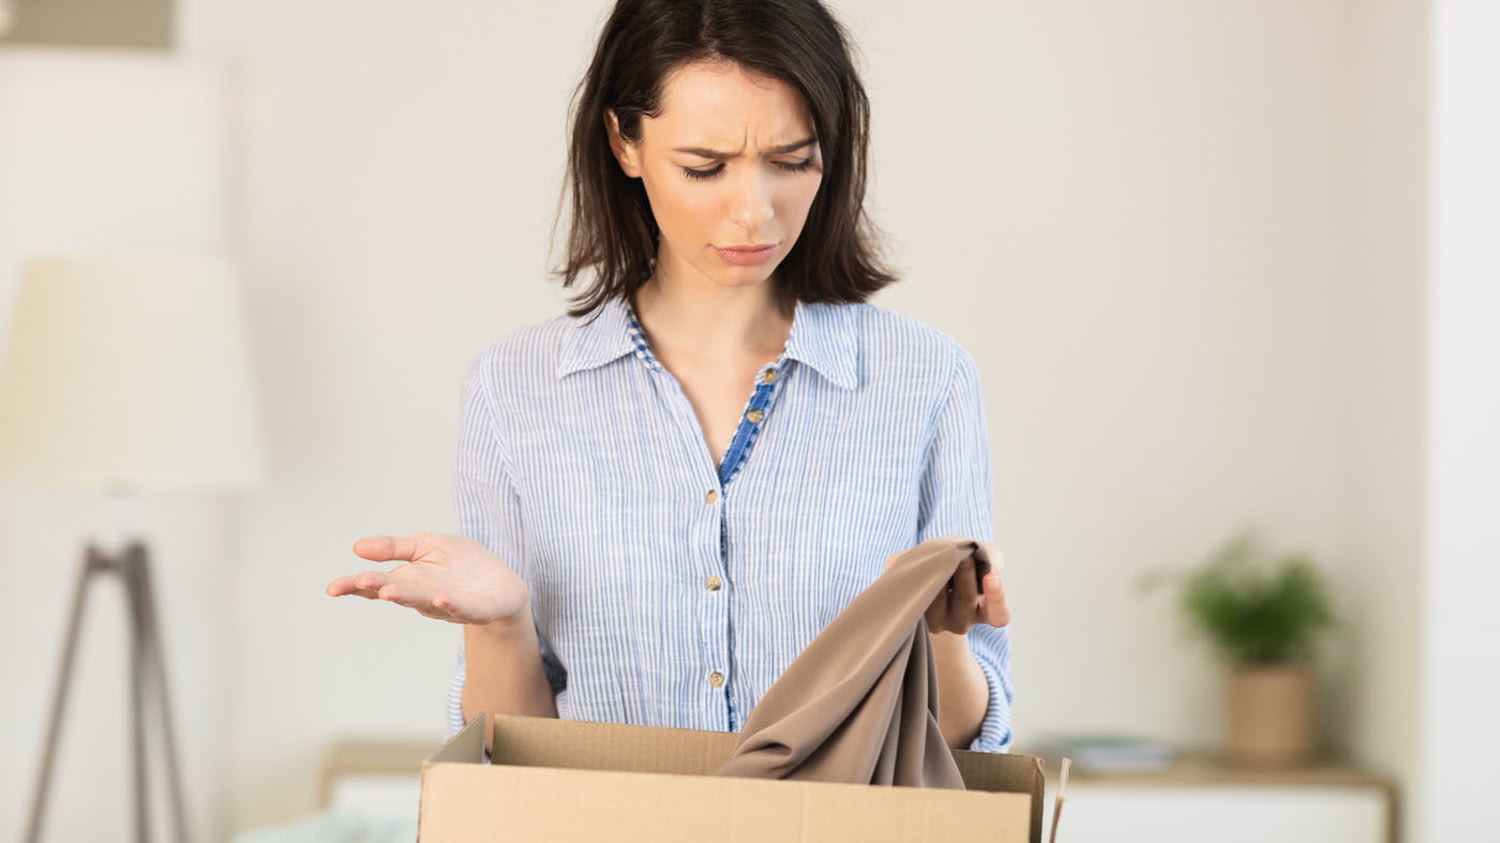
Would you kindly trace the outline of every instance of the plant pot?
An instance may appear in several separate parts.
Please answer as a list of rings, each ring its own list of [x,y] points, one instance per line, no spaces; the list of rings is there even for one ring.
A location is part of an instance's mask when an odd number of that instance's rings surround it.
[[[1229,753],[1234,760],[1257,765],[1292,765],[1310,760],[1315,749],[1316,693],[1315,675],[1310,665],[1303,664],[1240,666],[1233,669],[1228,679]]]

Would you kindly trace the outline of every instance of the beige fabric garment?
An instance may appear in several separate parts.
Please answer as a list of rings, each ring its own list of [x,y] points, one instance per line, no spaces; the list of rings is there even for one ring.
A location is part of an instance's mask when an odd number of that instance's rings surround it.
[[[730,758],[714,775],[963,789],[964,784],[938,726],[938,693],[936,668],[924,614],[936,597],[947,586],[961,563],[973,554],[979,584],[991,565],[984,548],[972,539],[951,538],[931,539],[899,555],[879,579],[858,595],[804,650],[763,697],[747,719]]]

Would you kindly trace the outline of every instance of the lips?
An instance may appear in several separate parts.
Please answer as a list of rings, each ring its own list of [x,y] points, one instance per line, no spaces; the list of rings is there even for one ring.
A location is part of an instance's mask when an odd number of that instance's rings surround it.
[[[739,266],[755,266],[763,263],[771,257],[775,250],[775,244],[758,246],[715,247],[716,253],[727,263]]]

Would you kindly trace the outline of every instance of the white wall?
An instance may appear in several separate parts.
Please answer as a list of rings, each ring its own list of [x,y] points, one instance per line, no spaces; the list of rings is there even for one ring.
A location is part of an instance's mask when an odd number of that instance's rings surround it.
[[[1423,588],[1423,458],[1425,327],[1425,271],[1428,74],[1428,4],[1406,0],[1367,2],[1353,21],[1357,47],[1353,93],[1353,164],[1356,174],[1349,212],[1349,240],[1353,269],[1348,301],[1355,331],[1346,353],[1348,386],[1353,390],[1345,425],[1349,472],[1346,501],[1346,563],[1339,584],[1351,656],[1347,664],[1344,730],[1357,757],[1395,774],[1404,794],[1400,818],[1408,841],[1426,841],[1417,824],[1419,769],[1418,685],[1422,624],[1428,619],[1420,598]]]
[[[227,80],[220,66],[140,53],[2,48],[0,52],[0,356],[3,352],[20,260],[30,254],[79,249],[157,249],[223,253],[229,248]],[[231,602],[223,589],[234,543],[232,502],[180,494],[156,494],[124,501],[16,483],[0,483],[0,716],[0,839],[21,839],[32,796],[63,638],[85,539],[115,551],[125,536],[145,537],[151,549],[161,627],[191,827],[202,840],[219,838],[226,739],[224,721],[237,677],[230,658],[235,627],[222,621]],[[56,763],[45,828],[47,840],[114,840],[131,822],[126,620],[121,590],[112,578],[96,583],[89,595],[65,726]],[[88,389],[86,382],[58,388]]]
[[[1079,2],[958,4],[949,20],[933,22],[931,4],[903,4],[894,12],[854,5],[876,97],[880,217],[897,238],[910,280],[883,300],[955,332],[977,357],[990,404],[1000,532],[1017,607],[1017,722],[1022,735],[1053,729],[1129,730],[1190,743],[1212,743],[1221,734],[1220,688],[1211,655],[1183,633],[1166,594],[1142,596],[1133,585],[1144,568],[1194,563],[1242,526],[1261,527],[1277,549],[1307,549],[1335,567],[1343,562],[1338,507],[1346,486],[1339,426],[1345,387],[1340,350],[1350,329],[1343,303],[1348,274],[1338,234],[1348,199],[1348,63],[1352,47],[1344,3],[1168,2],[1110,4]]]
[[[1494,597],[1500,590],[1500,377],[1500,238],[1500,100],[1497,96],[1500,60],[1493,47],[1500,36],[1500,6],[1469,0],[1435,0],[1432,19],[1430,253],[1426,327],[1430,340],[1426,371],[1426,577],[1421,674],[1422,782],[1416,795],[1422,808],[1419,839],[1434,841],[1500,840],[1500,803],[1493,794],[1494,777],[1482,765],[1500,751],[1500,670],[1500,619]]]
[[[498,332],[556,314],[561,298],[545,281],[546,238],[561,179],[560,146],[568,94],[585,64],[600,9],[597,4],[441,3],[421,7],[260,0],[185,4],[184,42],[198,54],[236,59],[242,78],[240,209],[259,366],[264,380],[270,483],[248,503],[234,592],[242,628],[232,811],[237,829],[288,819],[315,807],[319,769],[328,742],[337,735],[379,733],[439,741],[459,630],[388,606],[323,596],[327,581],[364,565],[349,552],[354,538],[373,533],[456,529],[451,491],[460,377],[471,360]]]
[[[1023,740],[1050,729],[1120,729],[1205,745],[1221,734],[1218,668],[1174,618],[1165,594],[1142,598],[1132,585],[1144,568],[1194,562],[1243,525],[1261,527],[1276,548],[1312,551],[1335,573],[1350,623],[1329,650],[1330,698],[1357,714],[1329,724],[1334,738],[1389,766],[1411,760],[1413,696],[1383,694],[1415,683],[1415,655],[1361,599],[1397,608],[1413,578],[1418,526],[1407,483],[1419,471],[1413,414],[1396,414],[1371,428],[1361,416],[1416,393],[1413,270],[1422,259],[1406,201],[1420,189],[1419,141],[1403,123],[1423,108],[1420,94],[1385,87],[1421,61],[1419,9],[1336,0],[1269,4],[1251,1],[844,3],[837,4],[861,46],[874,107],[874,208],[907,280],[879,300],[952,332],[976,355],[985,383],[996,472],[1000,536],[1016,611],[1016,726]],[[597,0],[537,4],[442,0],[420,8],[346,2],[188,0],[179,28],[190,52],[235,59],[243,77],[240,210],[267,396],[273,482],[248,509],[234,590],[241,627],[233,812],[237,829],[281,820],[312,809],[320,754],[333,736],[358,732],[437,737],[457,631],[387,606],[323,598],[326,580],[358,568],[347,546],[364,533],[453,529],[450,482],[459,377],[470,358],[495,335],[559,312],[559,290],[545,281],[547,237],[562,173],[565,108],[608,4]],[[1395,366],[1396,381],[1371,380],[1371,359]],[[1368,128],[1397,129],[1391,138],[1368,143]]]

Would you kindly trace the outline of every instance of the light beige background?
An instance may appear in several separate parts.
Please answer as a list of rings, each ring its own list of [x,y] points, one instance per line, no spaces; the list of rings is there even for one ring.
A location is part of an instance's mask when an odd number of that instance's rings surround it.
[[[1133,583],[1145,569],[1195,562],[1243,526],[1260,528],[1274,548],[1312,552],[1330,572],[1342,621],[1324,659],[1328,741],[1397,775],[1419,795],[1421,646],[1432,603],[1424,605],[1424,453],[1430,8],[1396,0],[883,3],[845,0],[836,6],[858,43],[874,110],[873,208],[906,280],[877,300],[952,333],[975,355],[985,385],[997,488],[997,524],[1014,610],[1015,727],[1022,742],[1051,730],[1117,730],[1212,746],[1222,730],[1219,665],[1178,623],[1165,595],[1141,596]],[[471,358],[495,336],[560,312],[560,290],[546,280],[548,235],[561,184],[565,110],[608,4],[442,0],[417,6],[336,0],[182,0],[177,24],[182,53],[230,62],[238,80],[234,222],[251,298],[271,452],[271,484],[245,500],[225,586],[234,626],[224,829],[236,831],[312,811],[321,752],[337,735],[392,734],[438,739],[458,630],[384,605],[323,597],[326,580],[359,567],[348,545],[365,533],[454,529],[451,483],[459,378]],[[1406,805],[1411,829],[1423,822],[1420,798]]]

